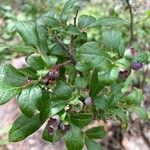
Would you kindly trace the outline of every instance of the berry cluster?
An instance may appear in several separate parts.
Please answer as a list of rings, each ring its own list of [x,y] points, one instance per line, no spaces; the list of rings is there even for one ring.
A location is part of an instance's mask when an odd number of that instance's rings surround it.
[[[46,85],[47,85],[53,82],[59,77],[59,73],[60,71],[59,67],[54,67],[49,70],[49,71],[42,80],[42,82]]]
[[[70,125],[65,123],[61,121],[59,116],[57,115],[54,116],[49,119],[47,124],[46,127],[47,130],[49,135],[51,135],[59,131],[65,133],[68,131],[69,131],[70,127]]]
[[[127,49],[124,53],[125,57],[130,60],[131,60],[138,56],[139,54],[139,52],[133,48],[131,48]],[[131,67],[133,70],[138,70],[142,68],[143,66],[142,62],[138,61],[134,62],[132,62]]]

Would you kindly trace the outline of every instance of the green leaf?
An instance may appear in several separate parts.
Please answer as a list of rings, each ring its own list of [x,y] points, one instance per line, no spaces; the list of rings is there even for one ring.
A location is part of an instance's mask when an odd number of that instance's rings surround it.
[[[77,127],[72,125],[70,131],[69,130],[65,136],[65,139],[67,150],[82,150],[84,143],[83,134],[81,130],[79,130],[81,129]]]
[[[85,143],[87,148],[87,150],[102,150],[102,148],[100,144],[101,143],[97,143],[91,139],[86,137],[85,139]]]
[[[46,55],[48,51],[48,43],[47,45],[48,33],[47,28],[51,28],[60,26],[59,25],[59,22],[53,17],[52,17],[51,13],[47,13],[43,15],[36,20],[36,28],[38,37],[40,50],[43,55]]]
[[[0,70],[0,105],[5,103],[12,99],[13,98],[21,92],[21,86],[25,83],[26,79],[26,77],[21,74],[18,70],[11,65],[10,64],[8,65],[3,66]]]
[[[77,73],[75,66],[72,64],[70,64],[66,66],[66,73],[69,77],[69,82],[74,83]]]
[[[31,78],[32,79],[37,79],[38,78],[37,73],[33,68],[27,67],[23,67],[25,68],[20,68],[19,71],[20,72],[27,77]]]
[[[40,99],[42,96],[42,91],[40,87],[35,85],[32,86],[26,89],[22,90],[21,94],[19,95],[18,102],[20,108],[23,113],[28,117],[32,117],[34,114],[37,108],[37,104]]]
[[[50,55],[52,56],[42,55],[42,58],[46,64],[44,65],[48,65],[46,66],[51,67],[55,65],[58,59],[56,56],[54,56]]]
[[[110,66],[111,62],[107,57],[108,57],[105,52],[101,50],[99,45],[95,42],[88,42],[86,43],[78,49],[78,55],[81,63],[85,63],[86,64],[91,65],[96,68],[100,69],[101,68],[105,68],[106,66]]]
[[[66,29],[66,33],[70,35],[79,35],[80,34],[80,30],[76,27],[74,25],[70,24],[71,25],[68,25]]]
[[[83,15],[79,17],[78,21],[78,25],[80,29],[81,30],[85,30],[86,29],[92,24],[96,21],[96,18],[92,16]]]
[[[39,17],[36,22],[38,24],[36,25],[43,26],[46,28],[52,28],[59,27],[60,23],[59,22],[56,18],[53,17],[51,12],[47,12],[49,13],[46,13]]]
[[[107,97],[103,95],[102,96],[98,96],[94,98],[94,105],[98,108],[102,110],[107,110],[108,105],[107,101]]]
[[[89,129],[85,132],[86,136],[92,139],[101,139],[105,137],[106,135],[106,133],[103,127],[101,126],[97,126],[99,127],[96,127]]]
[[[81,128],[82,128],[87,125],[92,121],[93,117],[94,116],[90,113],[73,113],[69,115],[71,116],[70,117],[72,124],[73,124]]]
[[[0,105],[2,105],[6,103],[12,99],[13,98],[20,93],[21,89],[18,87],[13,87],[6,85],[0,84]]]
[[[40,128],[43,123],[43,122],[40,121],[39,115],[36,115],[31,118],[27,118],[26,116],[22,115],[13,123],[12,127],[9,132],[9,141],[12,142],[16,142],[20,141],[24,139],[28,136],[30,135]]]
[[[39,49],[42,55],[46,55],[48,51],[48,43],[47,45],[48,33],[46,27],[41,25],[38,25],[38,22],[36,25],[37,34],[39,42]]]
[[[108,103],[109,107],[113,107],[111,108],[117,107],[119,102],[123,99],[124,95],[123,96],[122,89],[123,85],[121,84],[115,83],[117,84],[113,84],[111,87],[111,92],[112,92],[109,98],[108,99]]]
[[[60,45],[56,43],[51,49],[50,53],[54,55],[56,55],[64,57],[68,57]]]
[[[8,49],[10,47],[8,45],[4,44],[0,44],[0,53]]]
[[[127,129],[128,125],[128,119],[126,114],[120,109],[114,109],[110,110],[111,115],[116,118],[116,117],[120,119],[120,120],[123,124],[123,128]]]
[[[38,39],[35,27],[35,24],[29,21],[18,21],[16,25],[17,32],[21,35],[22,39],[28,44],[34,47],[36,47],[38,44]]]
[[[27,59],[27,64],[32,68],[36,70],[41,70],[45,68],[46,64],[45,63],[39,54],[34,54],[30,55]]]
[[[75,85],[77,89],[83,89],[87,87],[88,81],[86,78],[80,77],[77,76],[75,80]]]
[[[89,2],[89,0],[68,0],[65,4],[62,10],[61,17],[66,13],[68,12],[68,10],[72,8],[76,3],[81,2]]]
[[[117,31],[112,29],[113,30],[107,30],[102,32],[102,42],[108,50],[110,50],[116,52],[118,48],[121,41],[121,33]]]
[[[32,53],[36,51],[36,49],[34,49],[34,48],[30,46],[23,45],[19,44],[21,45],[16,44],[18,45],[10,46],[11,49],[14,49],[12,50],[18,53]]]
[[[124,58],[120,58],[122,59],[117,60],[115,64],[116,65],[119,67],[129,69],[130,67],[130,62],[126,59]]]
[[[97,21],[90,25],[90,27],[104,26],[109,26],[122,24],[126,24],[128,23],[124,20],[120,18],[114,17],[103,17],[105,18],[101,18],[97,20]]]
[[[89,66],[86,65],[80,62],[77,62],[75,67],[78,71],[86,73],[89,71]]]
[[[92,96],[92,97],[97,95],[103,88],[104,86],[103,85],[99,83],[98,76],[98,71],[95,69],[92,74],[90,81],[89,87],[90,91],[90,96]]]
[[[134,112],[136,112],[141,119],[146,120],[148,119],[148,114],[145,108],[138,106],[137,107],[133,107],[130,109]]]
[[[49,134],[46,128],[45,129],[42,136],[43,139],[52,143],[54,143],[60,140],[61,140],[61,139],[64,135],[64,133],[59,131],[58,131],[51,135]]]
[[[41,120],[45,120],[49,118],[50,114],[50,110],[52,106],[52,100],[53,102],[52,96],[50,92],[46,90],[42,90],[42,96],[40,100],[38,101],[37,106],[37,107],[40,112],[40,118]]]
[[[44,98],[42,102],[41,101],[42,105],[42,106],[38,107],[40,108],[40,115],[41,119],[43,118],[47,118],[46,119],[58,113],[63,110],[65,110],[63,109],[67,106],[67,102],[65,101],[54,99],[57,101],[53,102],[52,103],[53,99],[50,98],[46,100],[46,102],[44,102]],[[47,106],[46,104],[47,103]]]
[[[63,81],[59,81],[58,83],[57,81],[57,84],[54,90],[54,93],[57,98],[62,100],[66,100],[70,98],[72,94],[72,89],[68,84]]]
[[[9,86],[14,87],[19,87],[23,85],[26,81],[27,78],[22,74],[15,68],[11,65],[10,64],[3,66],[0,70],[0,84],[7,85],[9,88]]]
[[[67,102],[65,101],[60,101],[56,102],[51,106],[50,111],[50,116],[52,116],[56,114],[62,110],[64,109],[67,104]]]
[[[115,66],[109,71],[107,71],[99,72],[98,75],[99,84],[105,85],[109,85],[115,82],[116,82],[117,78],[118,80],[119,68]]]
[[[142,90],[140,89],[135,89],[132,91],[133,92],[129,94],[129,95],[124,98],[125,101],[127,105],[134,105],[132,104],[137,105],[141,104],[141,103],[144,98],[142,92]]]

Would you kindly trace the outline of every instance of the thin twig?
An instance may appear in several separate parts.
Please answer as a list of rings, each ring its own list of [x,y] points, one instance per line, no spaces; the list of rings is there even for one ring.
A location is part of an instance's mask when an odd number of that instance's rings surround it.
[[[71,60],[67,60],[69,61],[66,61],[63,63],[55,65],[56,68],[59,68],[68,64],[71,63]]]
[[[67,54],[69,58],[73,64],[76,64],[76,61],[74,57],[69,51],[69,50],[65,45],[58,37],[56,34],[54,39],[56,43],[57,42]]]
[[[77,23],[77,19],[79,11],[77,8],[76,14],[74,18],[74,25],[76,28]]]
[[[74,40],[78,37],[76,35],[74,36],[73,34],[71,37],[70,48],[71,53],[73,48],[73,44]],[[74,25],[76,28],[77,24],[77,19],[79,11],[78,9],[77,9],[74,19]]]
[[[34,84],[38,83],[38,80],[28,80],[26,84],[25,84],[20,88],[25,89],[29,87]]]
[[[129,1],[130,0],[126,0],[128,7],[130,15],[130,46],[132,44],[134,36],[133,33],[133,14],[132,7]]]

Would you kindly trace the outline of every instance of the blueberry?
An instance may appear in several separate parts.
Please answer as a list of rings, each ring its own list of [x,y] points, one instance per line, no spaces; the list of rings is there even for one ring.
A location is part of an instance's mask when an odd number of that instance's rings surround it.
[[[49,135],[51,135],[55,132],[53,128],[49,126],[46,126],[47,130]]]
[[[128,48],[128,49],[124,51],[124,54],[125,58],[130,60],[131,59],[132,59],[138,55],[138,51],[131,47],[132,48]]]
[[[54,80],[58,78],[59,76],[59,69],[57,68],[52,68],[49,72],[48,74],[50,79]]]
[[[134,62],[131,66],[132,69],[134,70],[138,70],[142,68],[143,66],[143,64],[141,62],[137,61],[138,62]]]
[[[50,70],[49,71],[42,79],[42,83],[46,85],[50,85],[48,84],[53,83],[53,81],[55,81],[59,76],[59,68],[55,68],[57,67],[53,68]]]
[[[85,98],[84,102],[86,106],[92,106],[93,105],[93,101],[94,101],[92,97],[88,97],[86,98]]]
[[[121,70],[123,71],[119,71],[119,78],[123,80],[127,78],[128,76],[128,71],[126,70]]]
[[[65,133],[70,130],[70,125],[68,124],[64,124],[62,121],[59,126],[60,131],[65,132]]]
[[[51,117],[48,122],[48,126],[49,125],[53,127],[58,127],[58,126],[60,122],[60,117],[58,115],[54,115],[56,116]]]

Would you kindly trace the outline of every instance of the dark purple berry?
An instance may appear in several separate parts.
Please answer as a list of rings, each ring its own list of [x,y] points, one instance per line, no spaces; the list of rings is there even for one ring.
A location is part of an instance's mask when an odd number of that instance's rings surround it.
[[[52,127],[48,126],[46,127],[49,135],[52,135],[54,133],[54,129]]]
[[[51,117],[48,122],[48,126],[49,125],[53,127],[58,127],[58,126],[60,122],[60,117],[58,115],[54,115],[56,116]]]
[[[59,68],[57,67],[53,67],[55,68],[50,69],[48,73],[42,78],[42,83],[46,85],[48,85],[54,82],[59,76]]]
[[[124,54],[125,58],[129,59],[133,59],[134,57],[138,55],[138,51],[131,47],[132,48],[127,48],[129,49],[125,50]]]
[[[134,70],[138,70],[142,68],[143,66],[143,64],[141,62],[137,61],[138,62],[134,62],[131,66],[132,69]]]
[[[128,76],[128,71],[126,70],[121,70],[123,71],[119,71],[119,78],[123,80],[127,78]]]
[[[52,68],[49,72],[48,74],[50,79],[54,80],[59,77],[59,69],[57,68]]]
[[[92,106],[94,101],[92,97],[88,97],[86,98],[85,98],[84,102],[86,106]]]
[[[42,77],[42,80],[41,80],[43,84],[48,85],[49,83],[49,79],[46,75],[43,79]]]
[[[60,131],[65,132],[65,133],[70,130],[70,125],[68,124],[64,124],[62,121],[59,126]]]

